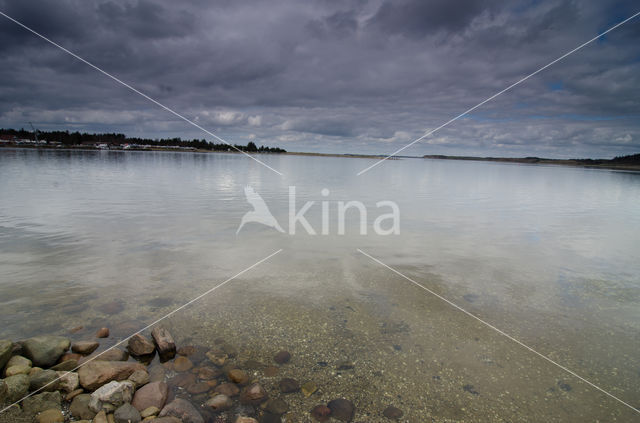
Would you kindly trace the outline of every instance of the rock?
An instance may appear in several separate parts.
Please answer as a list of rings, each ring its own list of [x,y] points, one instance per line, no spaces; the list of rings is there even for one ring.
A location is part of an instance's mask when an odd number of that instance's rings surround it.
[[[149,373],[147,371],[143,370],[135,370],[128,378],[128,380],[132,381],[135,385],[136,389],[140,387],[149,383],[150,379]]]
[[[96,360],[88,363],[81,367],[78,372],[80,383],[84,388],[91,391],[113,380],[119,381],[124,380],[130,376],[135,370],[144,370],[147,368],[143,365],[138,363],[123,362],[101,361]]]
[[[211,386],[206,382],[198,382],[190,385],[186,388],[188,392],[195,395],[207,392],[211,389]]]
[[[277,415],[281,415],[285,413],[289,410],[289,405],[284,401],[280,399],[269,399],[265,405],[264,409],[268,412]]]
[[[30,385],[29,389],[32,391],[44,390],[47,391],[54,391],[58,389],[58,374],[53,370],[43,370],[36,373],[30,377]]]
[[[328,421],[330,417],[331,413],[331,409],[330,409],[325,405],[316,405],[310,412],[311,416],[317,421],[322,422]]]
[[[46,368],[53,366],[58,360],[69,348],[70,344],[70,340],[65,337],[44,335],[45,336],[38,336],[25,340],[22,344],[24,355],[31,360],[34,366]]]
[[[317,391],[317,387],[315,383],[311,381],[307,382],[301,386],[301,390],[305,397],[309,397],[310,396]]]
[[[143,356],[152,354],[155,350],[154,344],[141,334],[136,334],[131,337],[128,342],[128,349],[130,353],[134,356]]]
[[[232,407],[233,402],[230,397],[223,394],[217,394],[204,403],[205,406],[211,408],[214,412],[224,411]]]
[[[403,416],[403,412],[399,408],[389,405],[383,412],[383,416],[390,419],[398,419],[402,417]]]
[[[178,356],[175,360],[173,364],[173,367],[175,371],[180,372],[184,372],[189,370],[193,367],[193,363],[186,357],[182,356]]]
[[[268,394],[261,385],[257,383],[253,383],[247,387],[241,392],[240,396],[240,400],[242,403],[256,405],[267,400],[268,398]]]
[[[129,357],[129,353],[117,348],[112,349],[108,350],[99,355],[98,359],[104,361],[127,361]]]
[[[13,366],[20,365],[32,368],[32,361],[24,357],[17,355],[15,355],[10,358],[6,364],[7,369]],[[1,370],[2,366],[0,366]]]
[[[98,330],[96,333],[96,337],[99,338],[105,338],[109,337],[110,332],[108,328],[104,327],[103,327],[99,329]]]
[[[165,373],[166,373],[163,367],[159,366],[153,366],[148,369],[149,374],[150,382],[160,382],[164,381]]]
[[[0,370],[2,370],[10,359],[12,354],[13,349],[13,345],[12,341],[8,340],[0,340]]]
[[[102,410],[109,412],[113,411],[125,403],[130,403],[133,397],[135,386],[133,382],[129,381],[124,381],[120,382],[116,381],[112,381],[97,389],[91,394],[91,398],[89,404],[89,408],[96,413]]]
[[[336,369],[340,371],[349,370],[350,370],[354,369],[355,365],[355,364],[347,360],[345,360],[340,362],[336,365]]]
[[[28,394],[29,390],[29,376],[22,374],[11,376],[4,379],[7,389],[6,398],[8,402],[13,402],[17,401],[21,399]]]
[[[64,423],[64,416],[60,410],[54,409],[50,409],[39,413],[36,417],[37,423]]]
[[[189,402],[183,399],[177,398],[163,408],[158,416],[161,417],[175,417],[182,420],[183,423],[204,423],[204,420],[196,408]]]
[[[272,377],[276,376],[279,372],[279,368],[275,366],[267,366],[263,371],[264,376],[267,377]]]
[[[17,364],[19,365],[8,366],[6,367],[5,372],[5,377],[8,377],[20,374],[24,374],[27,375],[31,371],[31,367],[29,366],[23,365]]]
[[[243,385],[247,383],[249,381],[249,377],[246,372],[243,371],[239,369],[234,369],[228,372],[228,378],[233,382],[237,384]]]
[[[176,353],[176,347],[175,342],[173,338],[166,328],[158,326],[153,329],[151,333],[152,337],[160,355],[164,359],[169,359],[174,357]]]
[[[31,415],[34,415],[43,411],[51,409],[61,410],[61,403],[62,399],[59,392],[44,392],[44,393],[33,395],[23,400],[22,404],[24,412]]]
[[[101,410],[94,418],[92,423],[108,423],[108,421],[106,413],[104,410]]]
[[[349,422],[353,420],[355,412],[355,407],[352,402],[346,399],[336,399],[328,402],[328,407],[331,411],[331,417],[342,421]]]
[[[74,353],[66,353],[62,355],[58,361],[60,363],[61,363],[68,360],[73,360],[78,361],[82,359],[84,357],[80,354]]]
[[[162,410],[168,398],[168,385],[163,382],[152,382],[147,384],[135,392],[132,402],[132,404],[137,410],[142,411],[152,406]]]
[[[72,416],[78,419],[91,420],[97,414],[89,408],[89,403],[91,399],[91,394],[80,394],[73,399],[70,406],[69,410]]]
[[[83,393],[85,391],[81,388],[79,388],[69,393],[65,396],[65,400],[67,401],[71,401],[77,396]]]
[[[196,353],[197,349],[197,347],[192,345],[187,345],[189,346],[183,346],[178,349],[177,352],[178,355],[187,356],[189,356]]]
[[[274,361],[279,364],[284,364],[290,361],[291,355],[288,351],[282,350],[277,353],[274,357]]]
[[[72,344],[71,348],[74,353],[86,355],[90,354],[94,351],[99,347],[99,342],[93,341],[79,341]]]
[[[3,404],[5,401],[7,396],[8,390],[6,383],[2,380],[0,378],[0,404]]]
[[[78,389],[79,385],[79,378],[78,374],[74,372],[69,372],[60,371],[56,372],[58,379],[58,388],[59,389],[67,393],[70,393]]]
[[[150,417],[151,416],[157,416],[155,415],[159,414],[160,410],[159,408],[154,406],[151,406],[147,408],[140,412],[142,418]]]
[[[75,370],[78,366],[78,361],[74,359],[70,359],[62,362],[52,367],[51,366],[51,370],[58,371],[70,371]]]
[[[300,388],[299,382],[294,379],[290,378],[284,378],[280,380],[279,384],[279,388],[282,393],[290,393],[297,392]]]
[[[211,367],[209,367],[203,366],[205,367],[200,367],[196,369],[196,373],[199,379],[206,380],[210,380],[215,379],[221,376],[223,372],[219,369]]]
[[[168,417],[158,417],[152,420],[153,422],[154,423],[183,423],[182,420],[179,419],[175,417],[166,416]]]
[[[140,414],[138,410],[130,404],[126,403],[116,409],[114,413],[114,418],[116,423],[139,423],[142,419]]]
[[[206,357],[215,365],[219,367],[222,367],[228,359],[228,355],[222,351],[220,350],[211,350],[206,353]]]
[[[215,392],[226,395],[230,397],[236,396],[240,393],[240,389],[235,385],[231,383],[223,383],[215,388],[214,391]]]
[[[43,369],[39,367],[32,367],[28,374],[29,377],[33,376],[39,372],[43,371]]]
[[[259,422],[255,419],[250,417],[241,416],[238,416],[235,421],[234,423],[257,423]]]
[[[175,376],[168,381],[171,386],[177,386],[185,389],[190,385],[196,382],[196,376],[191,373],[182,373]]]

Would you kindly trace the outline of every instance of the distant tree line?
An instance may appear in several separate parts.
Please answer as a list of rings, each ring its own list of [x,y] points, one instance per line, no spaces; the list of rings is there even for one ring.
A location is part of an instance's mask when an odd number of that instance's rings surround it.
[[[217,144],[201,139],[184,140],[178,137],[174,138],[160,139],[152,139],[132,137],[128,137],[124,134],[116,133],[89,133],[71,132],[67,131],[38,131],[38,139],[50,141],[59,142],[66,146],[71,146],[85,144],[132,144],[164,147],[171,146],[190,147],[203,150],[220,151],[234,150],[230,145],[223,143]],[[286,150],[276,147],[257,146],[254,142],[250,142],[246,145],[233,145],[239,150],[249,152],[285,153]],[[36,140],[33,131],[9,129],[0,129],[0,136],[16,137],[18,139],[25,139]]]

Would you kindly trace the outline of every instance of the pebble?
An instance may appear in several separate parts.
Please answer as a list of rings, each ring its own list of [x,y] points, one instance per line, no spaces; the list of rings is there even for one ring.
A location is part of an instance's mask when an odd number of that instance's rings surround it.
[[[269,366],[264,369],[263,374],[267,377],[273,377],[277,375],[279,371],[279,368],[274,366]]]
[[[176,353],[176,347],[175,342],[173,338],[167,329],[161,326],[157,326],[152,330],[151,334],[160,355],[164,359],[169,359],[174,357]]]
[[[129,339],[128,344],[128,349],[131,354],[135,356],[143,356],[152,354],[155,350],[155,345],[149,340],[141,334],[136,334]]]
[[[107,418],[106,412],[103,410],[102,410],[94,417],[93,422],[94,423],[107,423],[109,422]]]
[[[391,419],[398,419],[402,417],[403,416],[403,412],[399,408],[389,405],[383,412],[383,416],[388,418]]]
[[[279,388],[282,393],[291,393],[299,391],[300,387],[300,386],[297,380],[290,378],[284,378],[279,381]]]
[[[233,382],[237,384],[243,385],[247,383],[249,381],[249,377],[247,373],[242,370],[238,369],[233,369],[228,372],[228,378]]]
[[[214,392],[224,394],[230,397],[236,396],[240,393],[240,389],[234,384],[230,383],[224,383],[217,386],[214,390]]]
[[[22,408],[26,414],[34,415],[40,412],[51,409],[61,410],[61,406],[62,398],[59,392],[43,392],[24,399],[22,403]]]
[[[116,423],[139,423],[142,419],[139,411],[130,404],[126,403],[116,409],[114,413],[114,418]]]
[[[129,353],[123,350],[116,348],[108,350],[103,353],[99,356],[99,360],[108,361],[127,361],[129,357]]]
[[[285,413],[289,410],[289,406],[286,402],[281,399],[269,399],[265,404],[264,409],[270,413],[278,415],[281,415]]]
[[[13,366],[20,365],[30,367],[32,367],[32,361],[24,357],[17,355],[15,355],[10,358],[6,364],[7,369]]]
[[[260,384],[254,383],[243,390],[240,395],[240,400],[242,403],[256,405],[267,400],[268,398],[268,394]]]
[[[151,406],[147,408],[140,412],[142,418],[144,418],[152,416],[156,416],[160,411],[159,407]]]
[[[204,419],[195,407],[189,402],[183,399],[177,398],[163,408],[158,416],[163,417],[167,416],[172,417],[176,417],[184,423],[204,423]]]
[[[36,417],[37,423],[60,423],[64,422],[64,416],[60,410],[54,409],[50,409],[39,413]]]
[[[79,385],[79,378],[78,374],[74,372],[62,371],[58,371],[56,372],[58,379],[59,377],[58,384],[58,389],[66,393],[70,393],[78,389]]]
[[[98,330],[96,333],[96,337],[99,338],[105,338],[109,337],[110,333],[109,329],[105,327],[103,327],[99,329]]]
[[[190,385],[196,382],[196,375],[189,373],[182,373],[175,376],[169,380],[169,384],[173,386],[177,386],[185,389]]]
[[[325,405],[316,405],[310,412],[311,416],[317,421],[322,422],[329,420],[331,413],[331,409],[330,409]]]
[[[189,360],[189,358],[182,356],[178,356],[175,360],[173,364],[173,369],[178,372],[185,372],[189,370],[193,367],[193,363]]]
[[[282,350],[277,353],[274,357],[274,361],[279,364],[284,364],[289,362],[291,357],[291,355],[288,351]]]
[[[226,362],[228,358],[227,354],[219,350],[212,350],[208,352],[207,351],[206,355],[209,360],[215,365],[219,367],[222,367]]]
[[[206,380],[210,380],[215,379],[220,376],[222,375],[222,371],[216,368],[210,367],[200,367],[196,368],[196,373],[199,379]]]
[[[71,401],[77,396],[83,393],[84,391],[84,390],[80,388],[68,393],[65,397],[65,401]]]
[[[99,342],[93,341],[79,341],[72,344],[71,349],[74,353],[86,355],[90,354],[94,351],[99,347]]]
[[[135,371],[127,378],[132,382],[133,382],[136,388],[137,389],[145,385],[150,382],[150,377],[149,373],[145,370],[140,369]]]
[[[211,389],[211,387],[208,383],[204,382],[198,382],[190,385],[186,388],[188,392],[195,395],[207,392]]]
[[[91,420],[97,414],[89,408],[89,403],[91,399],[91,394],[80,394],[75,397],[71,403],[69,410],[72,416],[78,419]]]
[[[226,395],[222,394],[218,394],[206,401],[204,405],[211,408],[212,410],[217,412],[226,410],[232,407],[233,403],[230,397]]]
[[[340,399],[334,399],[328,403],[328,407],[331,411],[331,417],[343,421],[348,422],[352,421],[355,413],[355,407],[352,402],[346,399],[342,398]]]
[[[101,410],[112,411],[119,407],[125,403],[131,403],[135,389],[133,382],[129,381],[118,382],[116,381],[111,381],[94,391],[91,396],[88,406],[93,412],[97,413]]]
[[[318,388],[317,387],[315,383],[311,381],[305,383],[301,386],[301,390],[305,397],[309,397],[314,393],[316,392]]]
[[[22,365],[18,364],[18,365],[7,366],[5,370],[5,377],[8,377],[20,374],[29,374],[31,367],[26,365]]]
[[[73,359],[69,359],[61,362],[51,368],[51,370],[60,371],[65,371],[65,372],[74,370],[78,367],[79,363],[77,360]]]
[[[168,398],[169,391],[167,383],[161,382],[151,382],[136,391],[132,400],[132,404],[137,410],[142,411],[150,407],[155,407],[159,409],[163,408]]]

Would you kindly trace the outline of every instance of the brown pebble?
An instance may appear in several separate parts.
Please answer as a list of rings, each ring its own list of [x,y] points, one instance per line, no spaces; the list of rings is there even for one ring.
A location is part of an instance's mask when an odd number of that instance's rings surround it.
[[[279,387],[281,392],[284,393],[291,393],[299,391],[300,387],[299,383],[295,379],[289,378],[284,378],[279,381]]]
[[[220,393],[226,395],[230,397],[236,396],[240,393],[240,389],[234,384],[230,383],[223,383],[213,389],[215,392]]]
[[[65,396],[65,400],[68,401],[70,401],[77,396],[83,393],[85,391],[82,389],[77,389],[69,393]]]
[[[389,405],[383,412],[384,417],[386,417],[390,419],[397,419],[402,418],[403,414],[402,410],[401,410],[396,407]]]
[[[96,333],[96,337],[99,338],[105,338],[109,337],[110,332],[108,328],[104,327],[103,327],[99,329],[98,330]]]
[[[186,389],[188,393],[195,394],[199,394],[204,393],[210,390],[211,389],[210,385],[205,382],[200,382],[189,385]]]
[[[216,378],[222,375],[222,371],[216,368],[205,366],[201,367],[199,367],[195,369],[197,375],[199,379],[206,380],[211,380]]]
[[[85,328],[82,326],[78,326],[76,327],[75,327],[71,329],[70,330],[71,333],[76,333],[80,331]]]
[[[268,394],[261,385],[257,383],[253,383],[253,384],[247,387],[241,392],[240,399],[241,403],[248,404],[256,405],[262,403],[268,399]]]
[[[331,417],[343,421],[348,422],[352,421],[355,413],[355,408],[354,404],[350,401],[341,397],[340,399],[335,399],[329,402],[328,406],[331,410]]]
[[[75,360],[78,361],[83,358],[83,355],[75,353],[64,353],[60,358],[58,362],[61,363],[65,361],[71,360]]]
[[[183,346],[179,348],[178,347],[177,354],[183,356],[188,356],[192,355],[196,353],[197,349],[195,346],[190,345],[188,346]]]
[[[273,377],[277,375],[279,371],[279,368],[274,366],[270,366],[266,368],[265,368],[263,372],[265,377]]]
[[[183,373],[175,376],[168,381],[169,385],[176,386],[183,388],[185,388],[192,384],[196,382],[196,376],[190,373]]]
[[[243,371],[239,369],[233,369],[228,372],[228,378],[233,382],[241,385],[245,384],[249,381],[249,377],[246,372]]]
[[[282,350],[277,353],[274,357],[274,361],[279,364],[284,364],[290,361],[291,355],[288,351]]]
[[[193,367],[193,363],[186,357],[182,356],[178,356],[175,360],[173,364],[173,369],[178,372],[185,372],[189,370]]]
[[[317,421],[322,422],[328,421],[330,417],[331,413],[331,410],[325,405],[316,405],[310,412],[311,416]]]

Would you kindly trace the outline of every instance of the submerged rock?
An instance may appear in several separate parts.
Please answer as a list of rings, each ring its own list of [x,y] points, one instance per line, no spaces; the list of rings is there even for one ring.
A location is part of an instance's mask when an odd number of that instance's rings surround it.
[[[174,357],[176,353],[176,346],[175,342],[173,338],[167,329],[161,326],[158,326],[153,329],[151,333],[152,337],[160,355],[164,359],[169,359]]]
[[[152,354],[155,350],[155,347],[153,343],[141,334],[136,334],[131,337],[128,342],[128,349],[131,354],[135,356],[144,356]]]
[[[383,412],[383,416],[390,419],[398,419],[402,417],[403,416],[403,412],[399,408],[389,405]]]
[[[148,372],[145,370],[135,370],[127,379],[134,383],[136,389],[147,384],[150,380],[150,376]]]
[[[282,350],[277,353],[274,357],[274,361],[279,364],[284,364],[290,361],[291,357],[291,355],[288,351]]]
[[[256,405],[267,400],[268,398],[268,394],[260,384],[254,383],[243,390],[240,395],[240,400],[242,403]]]
[[[233,369],[228,372],[228,378],[233,382],[241,385],[245,384],[249,381],[249,377],[247,373],[242,370],[238,369]]]
[[[263,408],[268,412],[277,415],[281,415],[285,413],[289,410],[289,406],[286,402],[281,399],[269,399]]]
[[[301,390],[304,396],[307,397],[311,396],[312,394],[316,392],[318,388],[317,387],[315,383],[311,381],[308,381],[301,386]]]
[[[297,392],[300,388],[300,386],[297,380],[290,378],[284,378],[279,381],[279,388],[282,393],[290,393]]]
[[[108,328],[104,327],[101,327],[96,333],[96,337],[99,338],[105,338],[109,337],[110,332]]]
[[[328,407],[331,411],[331,417],[335,418],[342,421],[349,422],[353,420],[355,412],[355,407],[352,402],[346,399],[342,398],[333,400],[328,403]]]
[[[189,360],[189,358],[182,356],[178,356],[175,360],[173,364],[173,369],[177,372],[185,372],[189,370],[193,367],[193,363]]]
[[[71,348],[74,353],[86,355],[90,354],[94,351],[99,347],[99,342],[93,341],[79,341],[72,344]]]
[[[220,385],[216,387],[215,386],[214,392],[220,393],[228,396],[231,397],[238,395],[240,393],[240,389],[234,384],[230,383],[224,383]]]
[[[180,419],[184,423],[204,423],[204,419],[197,409],[189,402],[183,399],[177,398],[163,408],[158,416],[161,417],[174,417]]]
[[[233,401],[227,396],[223,394],[218,394],[205,402],[204,406],[208,407],[215,412],[224,411],[232,407]]]
[[[58,360],[69,348],[70,344],[70,339],[58,336],[52,336],[46,335],[44,336],[38,336],[25,340],[22,344],[23,351],[26,357],[30,359],[35,366],[46,368],[53,366]]]
[[[310,412],[311,416],[317,421],[322,422],[328,421],[330,417],[331,413],[331,409],[330,409],[325,405],[316,405]]]

